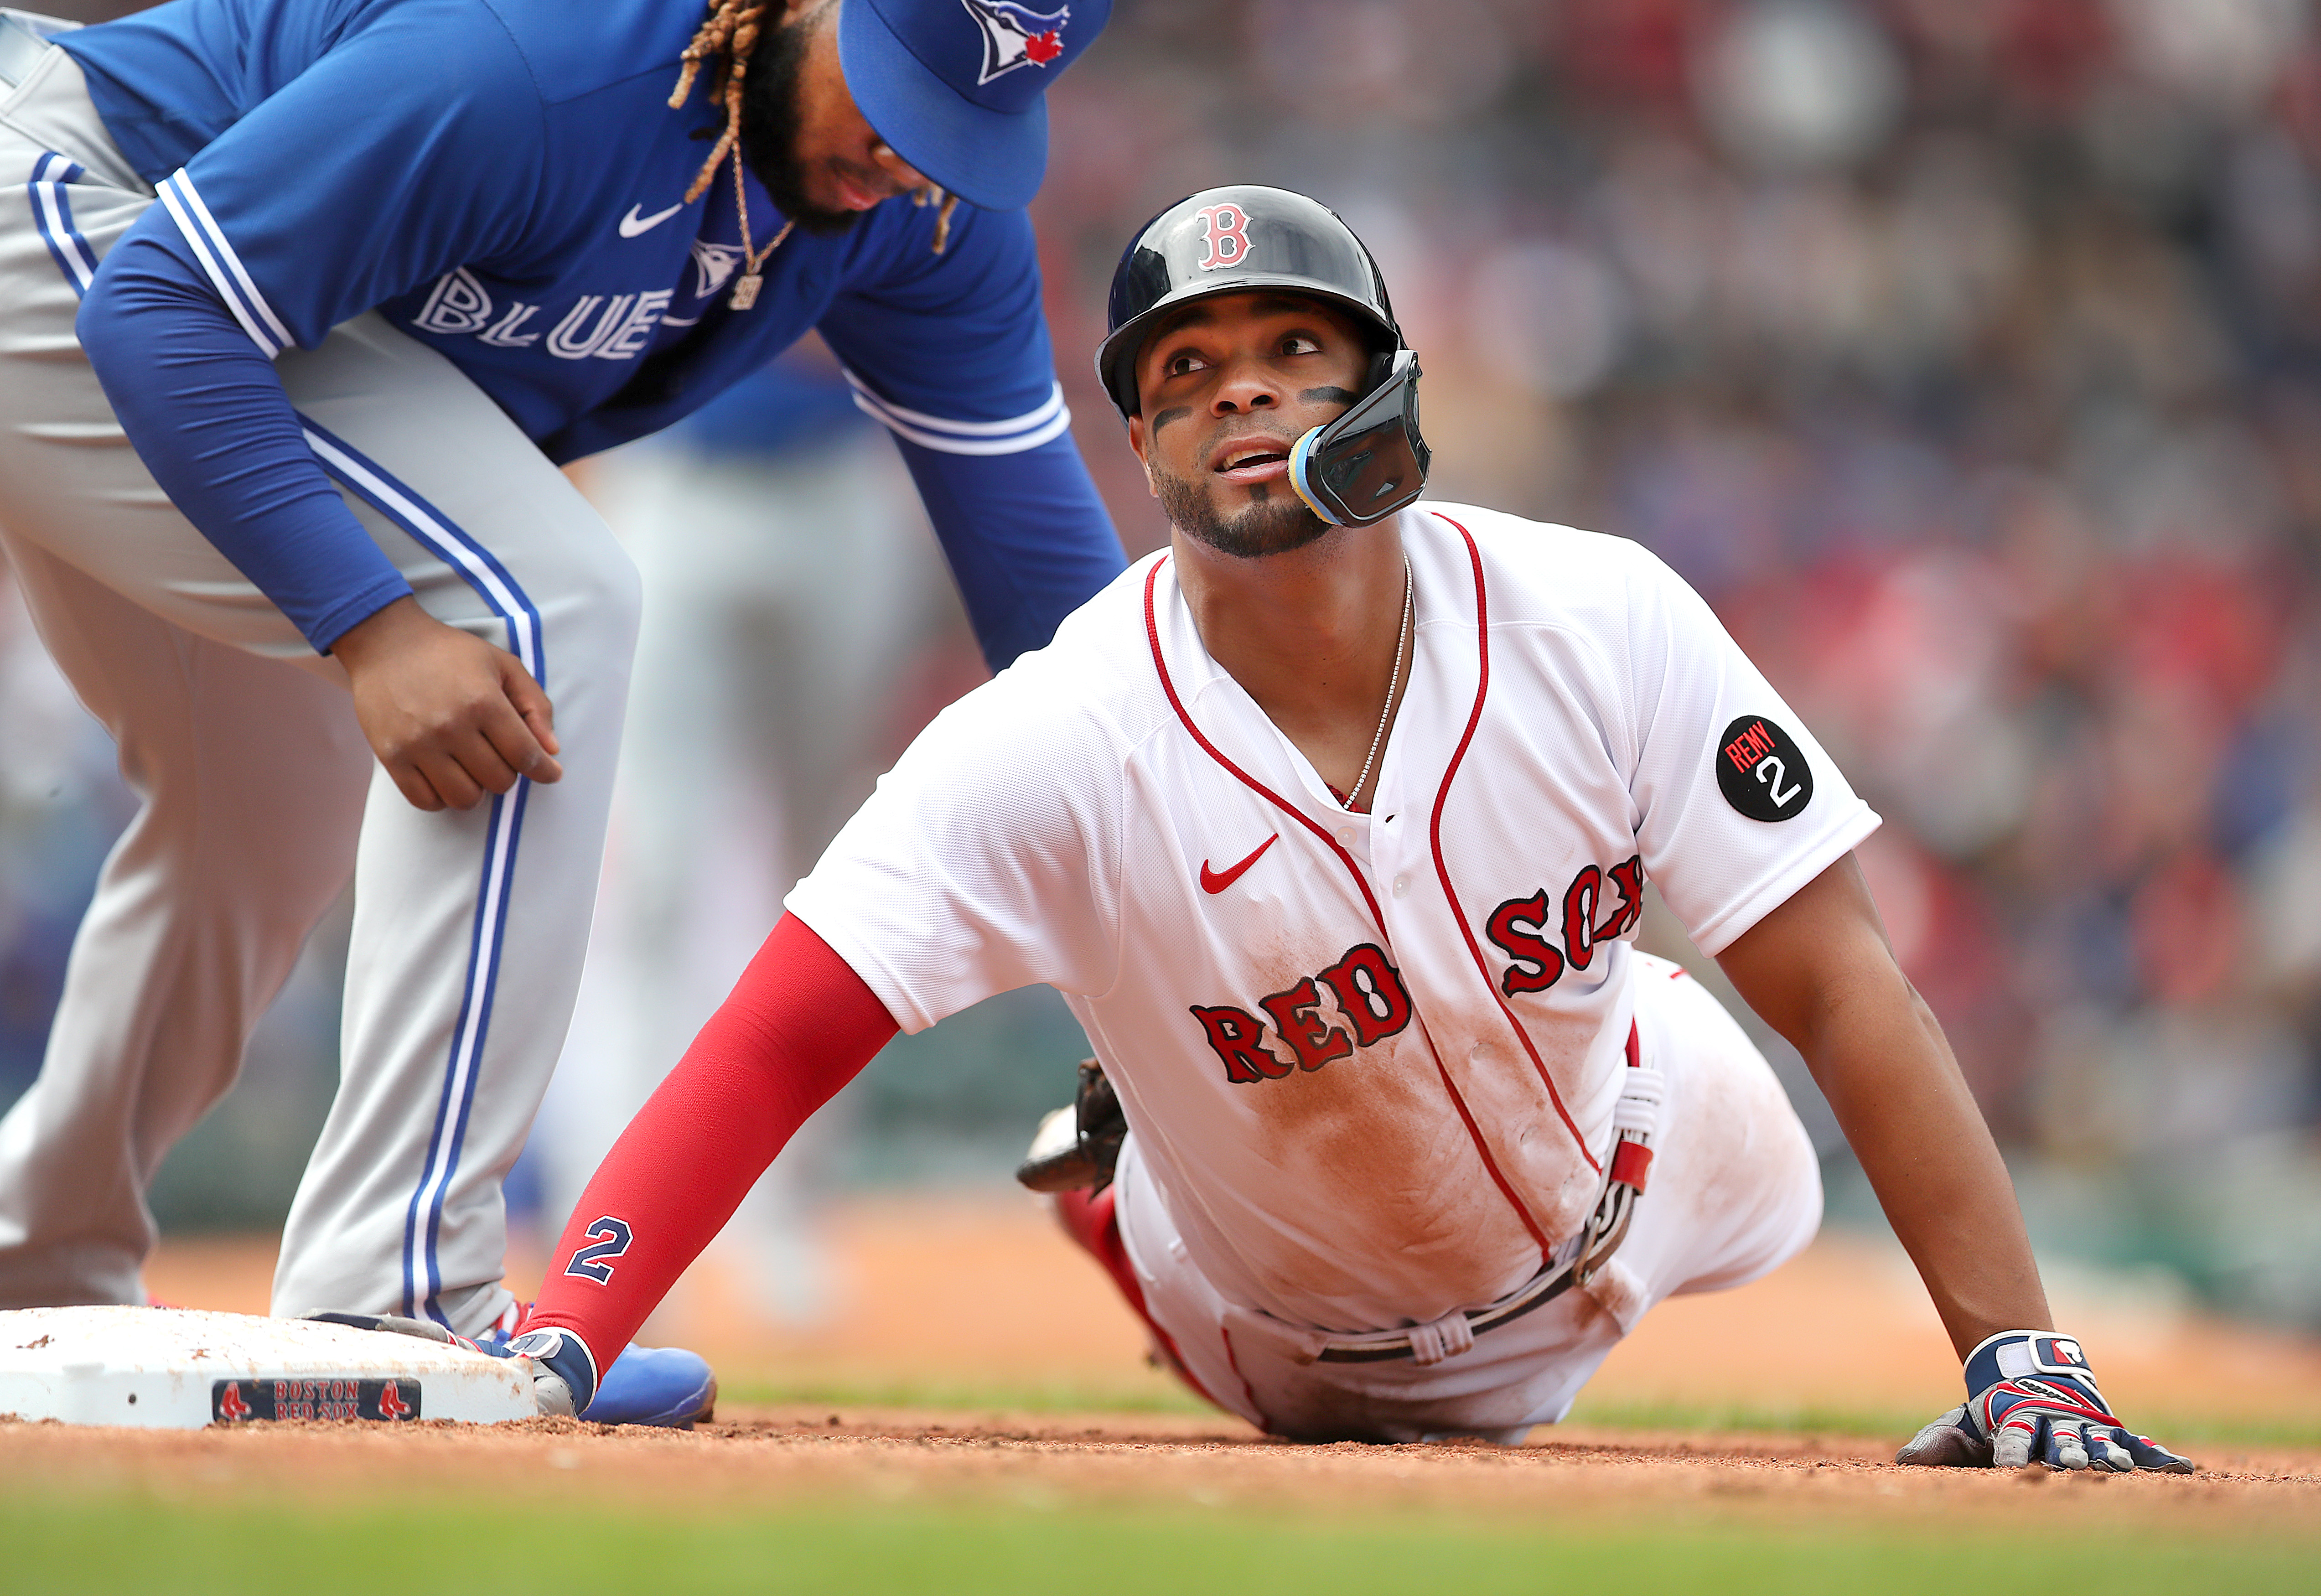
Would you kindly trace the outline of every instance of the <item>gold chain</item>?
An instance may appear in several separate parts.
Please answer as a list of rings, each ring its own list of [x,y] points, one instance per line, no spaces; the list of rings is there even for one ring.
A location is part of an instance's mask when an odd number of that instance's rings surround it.
[[[1408,642],[1415,604],[1415,586],[1409,558],[1405,552],[1406,594],[1388,690],[1370,752],[1356,782],[1346,797],[1346,808],[1353,810],[1379,754],[1393,708],[1404,652]]]
[[[734,311],[746,311],[753,307],[762,286],[762,265],[789,235],[796,223],[788,221],[761,252],[754,250],[748,212],[742,152],[737,143],[732,156],[744,260],[743,268],[733,287],[729,302]]]

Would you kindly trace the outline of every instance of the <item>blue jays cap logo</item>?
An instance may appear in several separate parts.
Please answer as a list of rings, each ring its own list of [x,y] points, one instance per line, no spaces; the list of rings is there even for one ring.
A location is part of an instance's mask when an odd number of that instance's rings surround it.
[[[850,0],[837,9],[839,55],[847,85],[863,115],[906,161],[937,185],[983,210],[1012,210],[1025,205],[1036,192],[1046,159],[1049,129],[1043,93],[1102,33],[1115,0]]]
[[[984,41],[984,55],[978,87],[1028,65],[1044,68],[1065,53],[1061,32],[1072,14],[1067,5],[1052,13],[1039,13],[1010,0],[961,0],[961,4],[978,24]]]

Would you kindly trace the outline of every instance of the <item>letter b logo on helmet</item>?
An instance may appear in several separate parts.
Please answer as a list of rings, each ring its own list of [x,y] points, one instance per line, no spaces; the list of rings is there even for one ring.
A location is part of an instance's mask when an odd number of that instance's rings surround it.
[[[1362,393],[1343,415],[1299,438],[1290,456],[1291,486],[1316,515],[1335,525],[1363,525],[1380,520],[1414,501],[1423,489],[1432,454],[1419,432],[1416,391],[1420,369],[1395,320],[1382,276],[1366,248],[1333,211],[1304,196],[1263,186],[1234,186],[1197,193],[1163,211],[1142,228],[1123,255],[1110,287],[1107,335],[1095,357],[1098,377],[1125,419],[1139,413],[1136,361],[1163,317],[1188,302],[1220,295],[1268,289],[1325,301],[1374,333],[1374,357]]]
[[[1202,207],[1196,214],[1202,223],[1207,251],[1196,263],[1197,270],[1208,271],[1237,265],[1246,257],[1248,243],[1246,215],[1239,207],[1228,203]]]
[[[1376,332],[1381,351],[1405,347],[1380,273],[1366,248],[1333,211],[1302,195],[1262,186],[1231,186],[1193,195],[1161,212],[1141,229],[1120,260],[1109,290],[1107,335],[1095,360],[1100,379],[1125,418],[1139,408],[1134,365],[1149,333],[1164,315],[1188,301],[1220,294],[1272,287],[1328,301]]]

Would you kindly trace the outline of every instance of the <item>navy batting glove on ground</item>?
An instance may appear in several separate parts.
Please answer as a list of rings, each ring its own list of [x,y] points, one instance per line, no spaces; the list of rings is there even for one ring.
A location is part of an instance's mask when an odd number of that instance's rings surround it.
[[[593,1355],[577,1336],[558,1328],[542,1328],[514,1336],[495,1355],[525,1357],[535,1366],[534,1397],[543,1415],[576,1416],[588,1408],[597,1383]]]
[[[1964,1373],[1970,1400],[1926,1426],[1896,1455],[1898,1464],[2024,1468],[2035,1461],[2057,1470],[2195,1472],[2195,1464],[2122,1427],[2107,1406],[2078,1342],[2049,1332],[2003,1332],[1983,1341],[1967,1356]]]

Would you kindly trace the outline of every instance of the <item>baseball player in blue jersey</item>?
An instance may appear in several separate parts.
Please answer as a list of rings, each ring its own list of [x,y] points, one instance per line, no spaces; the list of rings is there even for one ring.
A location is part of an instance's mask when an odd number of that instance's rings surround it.
[[[1121,569],[1119,544],[1073,449],[1042,315],[1028,202],[1045,163],[1044,90],[1104,26],[1109,0],[1037,10],[1005,0],[181,0],[80,32],[14,13],[0,23],[0,541],[57,661],[114,735],[141,807],[111,857],[78,937],[41,1080],[0,1125],[0,1306],[142,1300],[140,1266],[155,1234],[142,1192],[168,1147],[231,1085],[250,1029],[287,976],[305,933],[351,877],[357,892],[338,1096],[285,1228],[274,1310],[404,1313],[485,1338],[513,1330],[521,1310],[504,1283],[501,1178],[518,1153],[563,1038],[584,951],[640,601],[631,565],[557,466],[668,424],[817,328],[910,465],[992,664],[1012,660]],[[588,1416],[682,1423],[707,1410],[715,1382],[689,1353],[623,1356]]]

